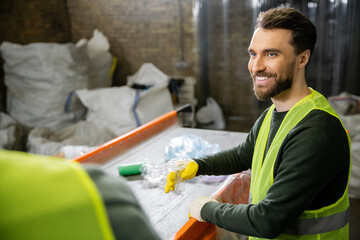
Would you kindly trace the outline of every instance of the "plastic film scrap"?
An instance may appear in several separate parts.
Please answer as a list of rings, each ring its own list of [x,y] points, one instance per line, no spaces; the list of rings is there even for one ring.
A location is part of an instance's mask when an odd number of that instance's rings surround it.
[[[165,162],[169,161],[173,159],[199,158],[209,155],[214,154],[221,151],[220,145],[216,144],[212,144],[195,135],[189,134],[185,134],[178,137],[172,138],[168,144],[165,149]]]

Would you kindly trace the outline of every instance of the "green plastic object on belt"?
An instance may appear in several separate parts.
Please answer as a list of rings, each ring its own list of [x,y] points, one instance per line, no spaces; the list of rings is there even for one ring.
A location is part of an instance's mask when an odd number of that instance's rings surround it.
[[[119,175],[126,176],[130,175],[134,175],[141,174],[141,169],[143,165],[143,163],[134,163],[132,164],[125,164],[118,167]]]

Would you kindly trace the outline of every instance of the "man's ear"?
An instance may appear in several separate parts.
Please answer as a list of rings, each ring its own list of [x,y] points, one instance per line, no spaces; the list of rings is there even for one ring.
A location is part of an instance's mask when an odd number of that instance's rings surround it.
[[[304,68],[305,68],[309,61],[310,57],[310,50],[307,50],[303,51],[303,52],[299,54],[299,63],[298,67],[299,69]]]

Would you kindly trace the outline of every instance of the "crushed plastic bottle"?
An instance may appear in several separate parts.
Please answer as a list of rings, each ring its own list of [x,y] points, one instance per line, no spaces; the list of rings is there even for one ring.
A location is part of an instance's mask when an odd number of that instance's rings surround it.
[[[143,177],[144,181],[144,185],[149,188],[153,188],[155,187],[162,186],[165,180],[166,174],[166,168],[165,164],[157,164],[146,162],[144,164],[143,162],[141,169],[140,169],[142,177]]]

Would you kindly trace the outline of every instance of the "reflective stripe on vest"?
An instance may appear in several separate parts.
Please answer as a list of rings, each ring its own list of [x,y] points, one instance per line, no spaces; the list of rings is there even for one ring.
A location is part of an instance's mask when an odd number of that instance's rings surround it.
[[[0,156],[0,239],[15,240],[19,239],[36,240],[40,239],[63,240],[75,240],[79,239],[96,240],[113,240],[114,238],[109,222],[103,201],[95,185],[86,172],[78,163],[71,163],[59,158],[29,154],[29,153],[1,150]]]
[[[319,93],[311,89],[312,93],[300,101],[288,111],[277,132],[265,157],[264,156],[266,146],[268,139],[270,128],[272,113],[275,107],[274,105],[271,106],[266,115],[261,126],[256,142],[252,164],[252,174],[250,192],[252,203],[256,204],[265,198],[268,190],[273,183],[274,164],[280,147],[288,133],[310,112],[315,109],[324,111],[332,115],[341,121],[335,112],[324,97]],[[349,201],[346,187],[344,193],[340,199],[335,203],[317,210],[307,210],[302,213],[298,220],[297,225],[290,228],[278,237],[278,239],[290,239],[289,234],[291,234],[291,239],[302,239],[301,236],[328,233],[343,228],[348,228],[348,213]],[[349,152],[350,150],[350,139],[347,133],[349,144]],[[346,231],[341,231],[340,235],[345,234]],[[318,235],[316,239],[322,239]],[[249,239],[256,239],[251,237]],[[349,176],[350,178],[350,169]],[[350,167],[351,170],[351,162]]]
[[[284,230],[285,234],[297,235],[301,236],[306,235],[314,235],[314,234],[330,232],[342,228],[348,224],[349,220],[349,207],[345,211],[334,214],[326,217],[307,219],[299,219],[296,225],[291,226]]]

